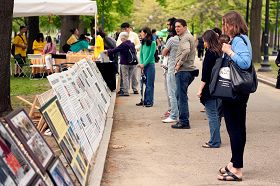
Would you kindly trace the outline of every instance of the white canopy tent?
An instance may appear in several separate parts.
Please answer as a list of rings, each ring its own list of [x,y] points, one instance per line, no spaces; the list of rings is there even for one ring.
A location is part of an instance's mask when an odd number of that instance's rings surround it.
[[[92,15],[97,14],[97,6],[95,1],[85,0],[14,0],[14,8],[13,17],[18,17],[39,16],[60,15]]]
[[[13,17],[19,17],[40,16],[61,15],[85,15],[94,16],[95,14],[95,31],[96,33],[97,17],[97,8],[96,1],[86,0],[14,0],[14,4]]]

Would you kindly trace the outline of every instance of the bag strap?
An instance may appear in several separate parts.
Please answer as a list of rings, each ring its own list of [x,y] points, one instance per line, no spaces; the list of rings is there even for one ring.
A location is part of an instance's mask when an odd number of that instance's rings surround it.
[[[18,34],[17,36],[19,36],[22,40],[24,44],[26,44],[22,36]]]

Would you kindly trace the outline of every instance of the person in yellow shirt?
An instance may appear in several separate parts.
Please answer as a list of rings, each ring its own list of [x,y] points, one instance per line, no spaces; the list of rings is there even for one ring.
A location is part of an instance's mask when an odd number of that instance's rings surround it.
[[[35,40],[34,40],[32,49],[34,50],[34,54],[42,54],[43,52],[43,50],[46,44],[44,40],[44,36],[43,33],[38,33]]]
[[[105,34],[100,28],[97,32],[96,41],[95,39],[94,54],[94,58],[97,59],[101,52],[104,51],[104,41],[102,36],[104,35],[105,38]]]
[[[79,30],[76,28],[72,29],[70,31],[72,35],[70,36],[66,43],[69,45],[71,45],[76,42],[78,41],[79,37]]]
[[[14,75],[15,77],[24,76],[21,69],[26,61],[26,55],[27,41],[25,33],[26,33],[27,29],[27,27],[25,26],[20,26],[20,33],[17,35],[16,35],[14,39],[13,44],[15,48],[14,58],[17,60],[18,64],[19,65],[15,65],[15,73]]]

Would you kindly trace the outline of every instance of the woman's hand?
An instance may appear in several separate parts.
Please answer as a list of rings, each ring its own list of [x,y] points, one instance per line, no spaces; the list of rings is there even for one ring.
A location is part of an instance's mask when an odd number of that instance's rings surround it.
[[[140,69],[144,69],[144,65],[142,64],[138,64],[138,66]]]
[[[198,98],[201,98],[202,94],[202,90],[198,90],[197,94]]]
[[[223,43],[222,47],[222,51],[228,55],[228,57],[229,55],[230,57],[233,52],[230,44]]]

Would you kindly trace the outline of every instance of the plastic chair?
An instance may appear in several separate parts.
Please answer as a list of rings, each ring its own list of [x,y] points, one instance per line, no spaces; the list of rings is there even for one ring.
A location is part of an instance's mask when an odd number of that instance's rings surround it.
[[[34,68],[39,68],[41,69],[39,73],[41,74],[41,78],[43,78],[46,71],[46,67],[43,57],[43,55],[39,54],[28,54],[28,59],[32,60],[31,61],[29,66],[31,69],[30,79],[31,78],[35,77],[34,76],[33,72]]]

